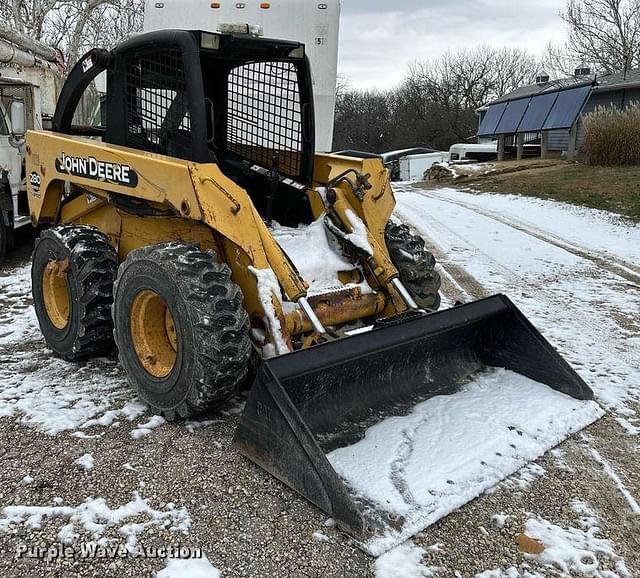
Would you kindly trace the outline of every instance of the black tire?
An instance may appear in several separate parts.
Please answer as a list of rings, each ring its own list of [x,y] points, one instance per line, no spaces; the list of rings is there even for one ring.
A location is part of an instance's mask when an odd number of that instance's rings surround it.
[[[153,410],[169,419],[186,418],[209,412],[237,393],[249,373],[252,347],[249,335],[249,318],[243,307],[243,296],[239,287],[232,281],[229,266],[219,262],[213,254],[200,251],[197,247],[180,243],[168,243],[141,248],[130,253],[120,267],[115,287],[113,312],[115,340],[119,350],[121,362],[139,395]],[[158,305],[157,297],[163,301],[165,318],[168,310],[171,321],[171,331],[164,330],[172,335],[173,357],[165,363],[167,337],[159,344],[152,329],[159,327],[151,318],[157,315],[157,308],[137,306],[145,298]],[[145,334],[152,338],[145,341]]]
[[[42,333],[49,347],[59,356],[69,362],[112,352],[114,347],[111,314],[113,287],[117,270],[117,256],[107,237],[95,228],[86,226],[64,225],[43,231],[36,242],[32,258],[32,289],[34,305]],[[67,322],[64,327],[54,321],[45,301],[43,282],[48,273],[46,268],[61,263],[58,276],[66,286],[68,294],[68,309]]]
[[[412,233],[409,227],[403,224],[399,224],[389,221],[385,231],[385,237],[389,253],[394,264],[398,270],[402,282],[409,291],[418,305],[425,310],[437,311],[440,306],[441,300],[439,292],[441,284],[440,274],[435,270],[436,260],[433,254],[426,249],[424,239]]]

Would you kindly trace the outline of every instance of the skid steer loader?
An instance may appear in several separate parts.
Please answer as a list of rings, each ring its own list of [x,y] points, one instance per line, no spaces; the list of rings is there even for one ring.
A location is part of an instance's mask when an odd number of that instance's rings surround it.
[[[499,367],[535,381],[558,398],[589,400],[593,392],[504,295],[438,312],[440,279],[423,241],[391,218],[395,203],[388,172],[379,160],[314,154],[314,116],[311,75],[303,44],[238,35],[175,30],[142,34],[110,51],[93,49],[74,67],[62,91],[51,131],[27,133],[29,200],[33,225],[52,224],[39,236],[32,262],[33,298],[40,326],[50,349],[70,362],[112,351],[114,339],[123,367],[142,400],[169,419],[185,418],[215,409],[245,385],[252,385],[234,441],[240,451],[328,513],[363,545],[378,535],[407,537],[428,519],[418,504],[405,514],[384,501],[365,496],[331,460],[332,451],[353,447],[379,425],[411,414],[418,405],[458,391],[477,376]],[[308,245],[308,255],[340,256],[335,285],[316,288],[301,276],[305,261],[295,263],[273,234],[277,227],[302,225],[322,231]],[[74,126],[75,108],[91,80],[106,70],[109,88],[102,126]],[[420,457],[429,470],[429,454]]]

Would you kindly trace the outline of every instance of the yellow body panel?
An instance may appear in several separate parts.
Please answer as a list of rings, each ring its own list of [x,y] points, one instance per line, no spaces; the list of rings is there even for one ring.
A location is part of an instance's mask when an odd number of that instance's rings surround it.
[[[170,241],[184,241],[212,251],[231,268],[233,279],[243,290],[245,307],[255,326],[266,319],[253,269],[273,271],[287,301],[294,302],[307,295],[308,285],[294,269],[257,211],[248,193],[224,174],[216,163],[200,164],[104,143],[97,140],[45,132],[27,133],[27,169],[31,218],[35,226],[42,222],[87,224],[95,226],[106,234],[117,251],[120,260],[139,247]],[[349,210],[366,224],[369,243],[373,250],[369,264],[368,281],[379,292],[374,295],[346,294],[334,301],[319,301],[316,305],[323,323],[328,326],[344,324],[358,319],[403,311],[405,307],[388,283],[398,273],[389,259],[384,240],[384,230],[395,204],[387,170],[376,160],[316,155],[313,188],[307,191],[314,217],[318,218],[324,213],[327,184],[349,168],[367,176],[371,187],[361,195],[348,181],[336,183],[332,193],[335,200],[330,210],[349,228]],[[273,294],[272,302],[285,340],[290,343],[291,335],[309,332],[312,326],[299,309],[285,313],[279,299]],[[145,201],[155,214],[142,216],[133,213],[121,204],[122,199]],[[345,283],[353,279],[345,273]],[[276,329],[266,326],[269,333]]]

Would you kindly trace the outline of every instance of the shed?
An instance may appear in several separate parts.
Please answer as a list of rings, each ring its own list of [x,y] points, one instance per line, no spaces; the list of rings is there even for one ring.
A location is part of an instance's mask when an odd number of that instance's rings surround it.
[[[622,109],[634,101],[640,103],[640,68],[622,73],[607,74],[596,77],[591,75],[589,69],[579,68],[574,77],[550,81],[548,77],[539,77],[537,83],[519,88],[501,98],[482,107],[477,111],[480,121],[478,133],[479,142],[498,138],[500,154],[504,156],[505,147],[511,146],[515,148],[520,159],[527,145],[539,145],[543,158],[549,154],[566,152],[568,157],[572,157],[584,147],[584,130],[583,117],[600,106],[611,106]]]

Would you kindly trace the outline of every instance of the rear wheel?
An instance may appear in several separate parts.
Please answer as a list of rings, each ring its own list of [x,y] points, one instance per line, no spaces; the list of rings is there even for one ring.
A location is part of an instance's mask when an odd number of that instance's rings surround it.
[[[204,253],[194,246],[178,243],[168,243],[141,248],[130,253],[120,268],[114,294],[114,333],[122,364],[141,398],[155,411],[170,419],[191,417],[215,408],[235,394],[248,375],[252,348],[249,336],[249,318],[243,307],[243,297],[240,289],[231,279],[230,269],[209,253]]]
[[[71,361],[110,352],[113,348],[111,312],[113,285],[117,269],[117,259],[115,251],[104,234],[93,227],[65,225],[44,231],[37,240],[32,259],[32,289],[35,309],[43,335],[49,347],[60,357]]]
[[[433,254],[426,249],[424,239],[412,233],[407,225],[394,223],[390,221],[386,228],[385,237],[390,256],[400,275],[401,281],[410,292],[417,304],[423,309],[434,311],[438,310],[441,300],[439,292],[441,284],[440,274],[435,270],[436,260]]]

